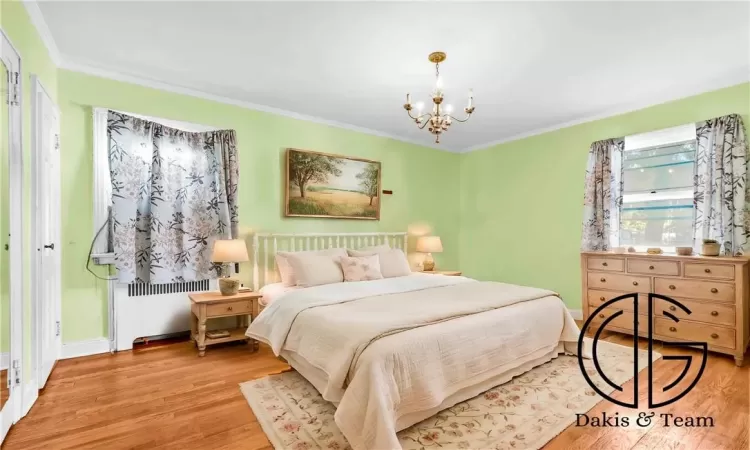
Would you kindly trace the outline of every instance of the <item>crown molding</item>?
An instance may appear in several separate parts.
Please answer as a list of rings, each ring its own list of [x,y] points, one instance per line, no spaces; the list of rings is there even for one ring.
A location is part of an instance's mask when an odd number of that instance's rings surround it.
[[[721,78],[713,80],[710,86],[704,85],[700,87],[696,85],[686,89],[667,91],[647,102],[634,103],[627,106],[611,110],[607,112],[557,124],[552,126],[535,129],[498,140],[468,147],[458,151],[458,153],[468,153],[519,140],[586,123],[613,117],[633,112],[666,103],[717,90],[745,83],[750,81],[750,74],[738,72]]]
[[[59,67],[63,69],[141,86],[222,103],[240,107],[245,109],[264,112],[294,119],[333,127],[394,140],[429,148],[456,153],[458,150],[440,146],[376,130],[332,120],[268,106],[217,95],[191,88],[177,85],[136,75],[128,74],[99,67],[90,64],[73,62],[70,57],[64,56]]]
[[[61,55],[55,41],[36,0],[21,0],[24,6],[30,19],[47,50],[50,58],[56,66],[60,67],[62,60]]]

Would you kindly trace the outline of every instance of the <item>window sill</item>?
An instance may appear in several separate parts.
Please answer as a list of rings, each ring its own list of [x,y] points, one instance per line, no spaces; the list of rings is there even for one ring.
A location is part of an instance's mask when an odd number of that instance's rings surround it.
[[[91,256],[92,261],[97,265],[109,265],[115,263],[115,256],[113,252],[109,253],[93,254]]]

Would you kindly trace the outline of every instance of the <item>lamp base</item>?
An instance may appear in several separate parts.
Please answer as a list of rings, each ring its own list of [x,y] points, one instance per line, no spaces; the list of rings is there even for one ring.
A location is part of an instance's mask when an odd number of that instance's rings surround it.
[[[423,271],[434,271],[435,267],[434,259],[433,259],[431,254],[428,253],[424,261],[423,262]]]
[[[234,278],[230,278],[219,278],[218,283],[220,291],[222,295],[227,296],[236,295],[239,291],[240,281]]]

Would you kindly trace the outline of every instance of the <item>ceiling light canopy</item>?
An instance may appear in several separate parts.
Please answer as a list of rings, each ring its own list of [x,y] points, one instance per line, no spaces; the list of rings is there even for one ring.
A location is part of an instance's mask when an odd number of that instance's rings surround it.
[[[473,101],[473,93],[470,88],[468,98],[468,104],[464,111],[467,115],[464,119],[459,119],[450,115],[452,112],[452,106],[448,104],[443,106],[444,95],[443,88],[443,83],[439,71],[439,64],[447,59],[445,52],[433,52],[428,56],[429,61],[435,64],[436,83],[432,93],[433,108],[430,112],[423,114],[422,111],[424,105],[421,101],[412,106],[410,93],[408,93],[404,108],[411,119],[413,119],[420,129],[427,127],[430,132],[435,135],[435,142],[439,143],[441,134],[449,128],[453,120],[460,122],[467,122],[474,110]],[[416,108],[416,116],[412,114],[412,110]]]

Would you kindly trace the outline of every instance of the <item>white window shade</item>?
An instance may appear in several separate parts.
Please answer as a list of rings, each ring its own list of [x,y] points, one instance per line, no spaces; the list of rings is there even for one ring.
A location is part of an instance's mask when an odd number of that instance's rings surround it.
[[[675,143],[688,141],[696,139],[696,131],[695,124],[688,124],[680,126],[658,130],[651,132],[643,133],[624,137],[624,150],[626,151],[657,147],[668,145],[672,145]]]

